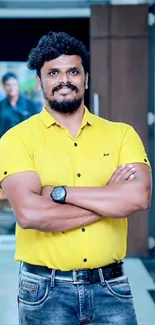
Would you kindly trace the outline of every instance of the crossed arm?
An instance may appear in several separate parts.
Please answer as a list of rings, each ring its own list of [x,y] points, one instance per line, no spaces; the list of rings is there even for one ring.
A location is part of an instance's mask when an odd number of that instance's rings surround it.
[[[135,179],[128,181],[119,181],[118,183],[110,182],[106,187],[92,188],[77,188],[75,187],[67,189],[67,193],[66,202],[82,208],[87,209],[103,216],[110,216],[114,218],[124,217],[129,215],[134,212],[141,210],[145,210],[149,207],[151,195],[151,190],[150,171],[149,167],[143,164],[137,164],[136,167]]]
[[[31,229],[36,229],[42,231],[49,231],[53,232],[70,230],[90,224],[108,216],[116,218],[126,217],[134,212],[147,209],[149,207],[151,198],[151,175],[150,168],[144,164],[134,164],[135,168],[133,169],[127,165],[124,168],[120,167],[117,170],[112,176],[106,187],[67,188],[67,193],[66,204],[64,205],[54,203],[49,196],[52,189],[51,185],[42,190],[39,175],[34,172],[23,172],[11,175],[5,178],[2,182],[2,187],[7,196],[16,216],[17,221],[22,228]]]

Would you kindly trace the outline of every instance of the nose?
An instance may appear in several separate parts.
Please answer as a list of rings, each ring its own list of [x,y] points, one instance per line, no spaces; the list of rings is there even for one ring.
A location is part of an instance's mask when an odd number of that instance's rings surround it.
[[[59,83],[66,84],[70,82],[69,77],[67,73],[62,73],[60,74]]]

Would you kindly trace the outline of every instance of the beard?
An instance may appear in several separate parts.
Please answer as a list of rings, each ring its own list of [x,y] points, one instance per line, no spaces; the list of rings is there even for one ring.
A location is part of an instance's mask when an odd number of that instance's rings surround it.
[[[46,94],[42,86],[42,89],[44,97],[47,101],[50,108],[57,112],[65,114],[71,114],[78,110],[82,102],[83,98],[83,97],[71,99],[66,99],[64,98],[63,100],[59,101],[55,99],[50,100],[50,99]],[[64,86],[70,89],[76,93],[78,93],[78,88],[75,86],[71,84],[68,84],[66,85],[61,84],[53,88],[52,92],[53,96],[55,92],[63,88]]]
[[[49,100],[45,99],[47,100],[49,105],[51,108],[52,109],[57,112],[66,114],[70,114],[76,111],[80,106],[82,102],[82,98],[78,98],[80,99],[69,100],[65,99],[61,101],[53,100]]]

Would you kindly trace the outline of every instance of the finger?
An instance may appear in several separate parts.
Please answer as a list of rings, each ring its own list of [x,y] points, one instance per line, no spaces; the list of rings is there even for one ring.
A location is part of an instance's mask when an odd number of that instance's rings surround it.
[[[121,171],[120,174],[122,176],[126,176],[127,174],[131,174],[136,172],[136,168],[134,167],[130,167],[133,165],[129,166],[125,167],[127,168],[123,168],[125,169]]]
[[[119,166],[113,174],[110,179],[109,183],[112,182],[114,182],[119,174],[126,166],[124,163],[123,165]]]
[[[129,176],[128,180],[133,180],[135,177],[135,175],[133,174]]]
[[[129,172],[127,171],[131,169],[136,167],[133,166],[133,164],[129,164],[129,165],[124,164],[120,166],[119,166],[115,172],[112,177],[114,178],[112,179],[116,179],[118,176],[126,174],[126,172]]]
[[[119,170],[119,175],[121,172],[121,175],[125,174],[125,173],[134,168],[135,170],[135,166],[132,164],[128,164],[130,165],[125,165],[125,167]]]
[[[118,170],[122,170],[128,165],[125,164],[120,165],[117,169]]]
[[[129,176],[133,173],[135,173],[135,168],[133,164],[122,164],[124,165],[120,165],[115,172],[114,172],[109,181],[108,184],[116,183],[122,180],[124,180],[128,179]]]
[[[122,180],[128,179],[128,177],[132,174],[136,172],[136,168],[132,166],[134,165],[131,164],[129,165],[127,165],[124,169],[119,171],[119,173],[116,178],[117,181]]]
[[[134,175],[136,173],[136,169],[134,168],[132,168],[126,172],[123,176],[123,180],[128,180],[130,176]]]

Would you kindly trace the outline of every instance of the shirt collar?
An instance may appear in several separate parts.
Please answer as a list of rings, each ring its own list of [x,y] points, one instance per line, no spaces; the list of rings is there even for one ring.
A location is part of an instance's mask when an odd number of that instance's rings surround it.
[[[39,114],[42,121],[47,128],[51,126],[51,125],[58,124],[58,123],[51,114],[47,111],[45,107],[43,105],[43,108],[41,112]]]
[[[47,128],[48,128],[53,125],[55,124],[59,125],[59,124],[54,118],[46,109],[43,105],[43,108],[41,112],[39,114],[42,121]],[[84,114],[81,126],[82,129],[86,124],[91,125],[93,124],[92,119],[92,115],[89,111],[85,105],[84,108]]]
[[[91,114],[86,106],[84,106],[84,114],[81,126],[82,129],[85,125],[89,125],[92,126],[93,123],[92,118],[92,114]]]

